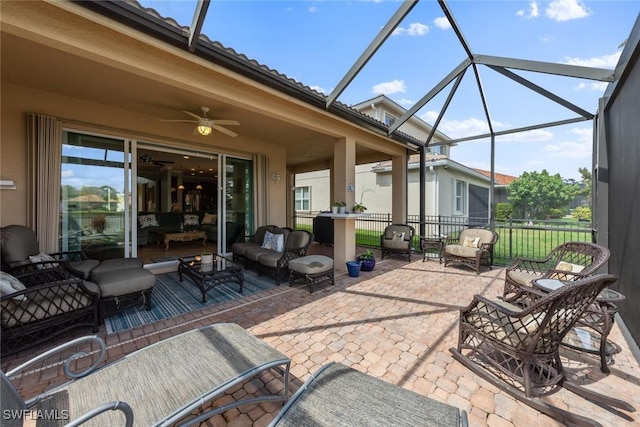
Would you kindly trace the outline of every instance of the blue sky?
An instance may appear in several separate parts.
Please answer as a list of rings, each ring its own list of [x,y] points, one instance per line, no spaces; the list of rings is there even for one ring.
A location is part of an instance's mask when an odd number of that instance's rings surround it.
[[[235,1],[212,1],[203,28],[203,33],[226,46],[328,95],[402,3],[398,1]],[[629,35],[640,10],[640,1],[589,1],[567,0],[539,1],[451,1],[447,3],[473,53],[613,69],[622,50],[621,45]],[[406,108],[410,107],[467,57],[436,1],[423,0],[417,4],[396,30],[337,100],[350,106],[383,93]],[[496,172],[517,176],[526,171],[547,169],[551,173],[560,173],[563,178],[579,179],[578,167],[591,167],[592,122],[581,123],[500,137],[496,145]],[[526,89],[485,67],[479,66],[480,77],[487,94],[488,106],[496,131],[577,117],[574,113]],[[486,133],[488,129],[473,75],[469,69],[439,128],[443,132],[453,138]],[[520,75],[576,104],[594,114],[607,84],[583,80],[517,71]],[[452,150],[451,158],[468,166],[490,170],[489,142],[483,140],[461,143]],[[196,0],[164,1],[141,1],[142,6],[155,8],[161,15],[172,17],[182,25],[190,25]],[[432,124],[449,91],[449,86],[417,113]]]

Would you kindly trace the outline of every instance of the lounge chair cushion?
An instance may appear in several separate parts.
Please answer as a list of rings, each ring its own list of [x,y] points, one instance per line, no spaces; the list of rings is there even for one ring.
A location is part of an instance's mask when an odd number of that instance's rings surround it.
[[[454,244],[452,245],[446,245],[444,249],[446,253],[457,256],[467,258],[474,258],[477,256],[478,250],[477,248],[471,248],[466,246]]]
[[[218,396],[230,388],[246,382],[270,367],[285,366],[287,382],[290,359],[235,324],[216,324],[187,332],[146,347],[84,377],[47,392],[52,396],[32,408],[34,412],[39,410],[55,408],[59,413],[66,410],[72,420],[106,402],[123,401],[132,407],[136,426],[153,426],[175,414],[180,418],[185,418],[181,413],[196,413],[214,397]],[[96,426],[110,426],[123,425],[123,416],[115,411],[109,411],[83,425]],[[265,396],[265,400],[270,399],[275,400],[277,396]],[[175,420],[165,425],[175,425]],[[282,395],[280,400],[287,400]]]
[[[542,277],[542,275],[538,274],[530,273],[523,271],[513,270],[515,271],[509,271],[508,274],[510,279],[523,286],[531,286],[531,282]]]
[[[333,259],[329,257],[321,255],[309,255],[298,258],[288,261],[288,266],[291,271],[302,274],[319,274],[333,269],[334,265]]]
[[[443,403],[358,371],[339,363],[333,363],[324,366],[302,387],[271,423],[270,427],[330,426],[337,427],[392,426],[457,426],[466,424],[461,422],[461,411],[456,407]],[[464,418],[466,423],[466,412]]]
[[[143,268],[130,268],[128,269],[114,270],[92,273],[92,281],[98,283],[102,298],[122,296],[136,292],[140,292],[152,288],[156,282],[156,278],[154,274]]]

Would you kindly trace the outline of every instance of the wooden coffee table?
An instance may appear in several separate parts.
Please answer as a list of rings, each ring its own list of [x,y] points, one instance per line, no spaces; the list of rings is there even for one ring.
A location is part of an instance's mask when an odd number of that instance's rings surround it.
[[[206,232],[202,231],[195,231],[179,232],[169,233],[162,231],[157,231],[156,233],[158,245],[164,242],[165,248],[165,252],[169,247],[169,243],[172,241],[178,241],[182,242],[189,241],[194,241],[199,239],[203,239],[202,243],[205,247],[207,237]]]
[[[180,282],[183,282],[183,275],[187,275],[200,290],[202,294],[202,303],[206,302],[206,292],[218,285],[232,281],[237,282],[240,286],[238,291],[242,294],[244,281],[243,266],[217,254],[213,254],[213,263],[209,264],[203,264],[200,257],[187,257],[179,259],[178,273]]]

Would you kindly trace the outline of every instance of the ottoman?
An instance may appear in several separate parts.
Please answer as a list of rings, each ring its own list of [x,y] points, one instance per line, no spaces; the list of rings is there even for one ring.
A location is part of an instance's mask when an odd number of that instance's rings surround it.
[[[333,259],[322,255],[309,255],[302,257],[293,259],[288,262],[288,267],[290,271],[290,287],[295,283],[303,283],[309,287],[310,292],[314,291],[313,287],[326,282],[334,283],[334,264]]]
[[[144,305],[148,311],[151,307],[150,303],[152,289],[156,282],[156,278],[154,274],[144,268],[140,259],[133,258],[106,260],[91,272],[91,281],[97,284],[100,289],[100,305],[99,316],[101,325],[104,319],[135,305]]]

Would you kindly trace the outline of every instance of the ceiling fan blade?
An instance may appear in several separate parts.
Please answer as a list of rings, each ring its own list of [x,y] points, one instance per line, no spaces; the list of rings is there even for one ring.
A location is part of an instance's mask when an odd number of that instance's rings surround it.
[[[200,120],[203,118],[199,116],[198,115],[188,111],[182,110],[182,112],[198,120]]]
[[[238,134],[223,127],[213,124],[212,123],[212,128],[220,132],[230,136],[232,137],[236,137]]]
[[[210,120],[211,123],[215,125],[237,126],[239,125],[241,124],[238,121],[234,120]]]
[[[194,123],[198,123],[198,121],[196,120],[173,120],[161,119],[161,121],[170,122],[183,122]]]

